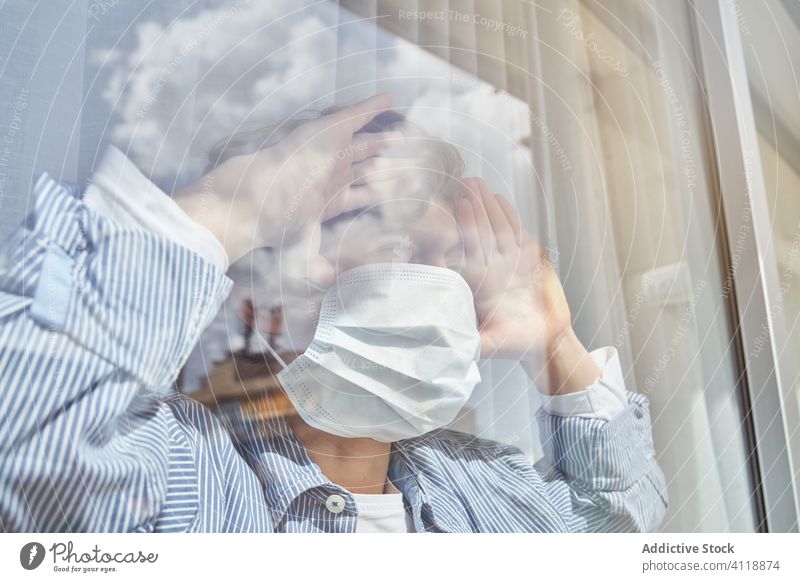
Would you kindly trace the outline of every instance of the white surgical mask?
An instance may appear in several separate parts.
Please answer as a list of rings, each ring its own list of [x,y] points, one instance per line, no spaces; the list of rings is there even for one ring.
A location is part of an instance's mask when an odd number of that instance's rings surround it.
[[[421,435],[450,423],[467,401],[480,376],[477,365],[480,342],[471,290],[464,279],[452,270],[424,265],[399,263],[381,263],[362,266],[343,273],[325,294],[314,339],[306,351],[277,375],[297,411],[308,424],[329,433],[346,437],[367,437],[386,443]]]

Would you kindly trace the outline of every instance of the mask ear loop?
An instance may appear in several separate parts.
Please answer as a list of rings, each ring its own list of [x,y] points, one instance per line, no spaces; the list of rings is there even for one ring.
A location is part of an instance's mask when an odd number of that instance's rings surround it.
[[[266,348],[271,355],[276,359],[283,369],[287,368],[287,365],[283,359],[271,345],[266,341],[258,330],[255,329],[259,343]]]

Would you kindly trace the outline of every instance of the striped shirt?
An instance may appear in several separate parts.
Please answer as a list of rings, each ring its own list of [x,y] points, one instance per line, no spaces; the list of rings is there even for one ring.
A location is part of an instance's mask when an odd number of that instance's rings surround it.
[[[3,243],[0,272],[0,531],[130,531],[355,532],[358,515],[351,493],[326,479],[284,422],[251,420],[235,409],[218,416],[174,391],[173,385],[192,348],[230,291],[231,282],[220,270],[191,251],[151,231],[119,225],[86,207],[77,188],[57,182],[44,174],[36,181],[29,218]],[[609,420],[537,412],[544,458],[533,466],[517,448],[444,429],[393,444],[388,478],[400,491],[416,532],[652,531],[660,524],[667,506],[665,479],[655,460],[647,398],[628,391],[626,408]]]

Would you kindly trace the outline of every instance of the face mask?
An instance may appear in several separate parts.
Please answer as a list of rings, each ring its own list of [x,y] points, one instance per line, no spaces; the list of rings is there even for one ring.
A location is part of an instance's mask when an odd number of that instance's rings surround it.
[[[384,442],[391,442],[421,435],[451,423],[466,402],[480,377],[477,365],[480,343],[471,291],[464,279],[452,270],[424,265],[379,263],[362,266],[343,273],[324,296],[314,339],[304,353],[278,374],[278,378],[297,411],[308,424],[329,433],[346,437],[365,437]]]

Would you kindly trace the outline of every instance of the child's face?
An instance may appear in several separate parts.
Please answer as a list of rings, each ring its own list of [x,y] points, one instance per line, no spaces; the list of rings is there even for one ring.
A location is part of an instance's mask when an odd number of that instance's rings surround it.
[[[343,221],[328,229],[322,237],[321,253],[336,274],[366,264],[386,262],[418,263],[460,271],[464,258],[460,235],[450,202],[438,195],[429,200],[415,202],[412,220],[399,220],[399,215],[411,216],[410,206],[384,208],[384,212],[363,213],[353,220]],[[316,314],[325,292],[325,288],[311,288],[302,281],[283,281],[280,293],[286,330],[293,348],[282,353],[287,361],[302,352],[314,336],[316,325]]]
[[[337,274],[364,264],[386,262],[417,263],[459,270],[463,260],[463,250],[457,225],[450,202],[437,196],[425,201],[414,201],[414,218],[407,220],[397,219],[401,212],[408,212],[409,208],[392,208],[393,203],[387,203],[376,211],[364,214],[344,225],[338,225],[323,237],[322,252]]]

